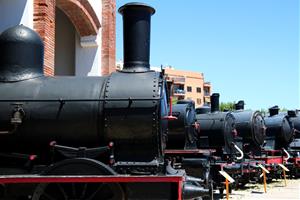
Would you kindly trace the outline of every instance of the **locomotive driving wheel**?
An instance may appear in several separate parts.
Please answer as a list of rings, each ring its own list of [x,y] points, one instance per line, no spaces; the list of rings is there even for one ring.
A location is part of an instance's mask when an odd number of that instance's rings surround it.
[[[120,184],[116,183],[40,183],[36,188],[32,196],[32,200],[100,200],[125,200],[125,195],[123,189]],[[108,175],[112,175],[116,174],[112,169],[100,162],[90,159],[77,158],[79,159],[72,159],[63,161],[52,166],[43,173],[43,175]]]

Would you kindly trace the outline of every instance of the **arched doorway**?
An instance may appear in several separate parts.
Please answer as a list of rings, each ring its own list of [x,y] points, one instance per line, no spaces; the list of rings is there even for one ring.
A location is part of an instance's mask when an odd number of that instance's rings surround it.
[[[98,49],[97,37],[99,36],[100,22],[97,15],[94,10],[100,13],[101,1],[93,1],[93,7],[89,1],[75,0],[34,0],[34,29],[40,34],[45,44],[45,48],[44,71],[46,75],[93,75],[93,73],[101,70],[101,61],[99,57],[101,58],[101,45]]]
[[[98,33],[100,27],[100,23],[94,10],[88,1],[70,0],[56,0],[55,39],[55,75],[73,75],[84,76],[96,74],[95,72],[95,62],[97,62],[98,44],[96,41]]]

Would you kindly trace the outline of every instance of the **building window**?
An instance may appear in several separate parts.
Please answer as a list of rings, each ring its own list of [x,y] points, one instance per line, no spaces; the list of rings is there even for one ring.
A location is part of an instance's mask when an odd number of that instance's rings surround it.
[[[192,92],[192,87],[191,86],[187,86],[187,92]]]
[[[176,99],[180,100],[184,100],[184,97],[182,96],[180,96]]]
[[[196,87],[197,93],[201,93],[201,87],[197,87],[197,89]]]
[[[204,88],[204,96],[210,96],[210,92],[208,88]]]
[[[185,94],[184,87],[184,85],[180,85],[174,84],[173,87],[173,92],[176,94]]]
[[[202,103],[200,98],[197,98],[197,104],[201,104]]]

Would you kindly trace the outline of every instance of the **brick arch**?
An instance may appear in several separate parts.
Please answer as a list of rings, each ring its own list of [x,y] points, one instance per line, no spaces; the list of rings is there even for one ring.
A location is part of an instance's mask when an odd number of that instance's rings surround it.
[[[100,22],[95,12],[90,4],[87,0],[56,0],[56,6],[62,10],[69,18],[72,22],[77,31],[81,37],[86,36],[93,35],[97,35],[98,31],[101,26]]]

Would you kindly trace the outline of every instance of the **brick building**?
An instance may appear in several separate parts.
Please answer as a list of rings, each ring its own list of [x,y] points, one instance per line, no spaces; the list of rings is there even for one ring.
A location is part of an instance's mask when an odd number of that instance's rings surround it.
[[[115,70],[115,17],[116,11],[115,4],[115,0],[0,0],[0,32],[10,27],[21,24],[33,29],[39,33],[45,44],[44,71],[45,75],[59,75],[96,76],[108,74]]]
[[[192,71],[177,70],[171,67],[167,67],[166,69],[165,67],[165,74],[167,79],[168,85],[169,88],[173,88],[171,92],[172,92],[173,99],[177,100],[186,99],[190,99],[194,101],[195,101],[195,106],[198,107],[202,106],[205,104],[210,104],[210,98],[212,87],[210,83],[204,81],[204,77],[203,73],[191,72]]]

